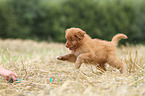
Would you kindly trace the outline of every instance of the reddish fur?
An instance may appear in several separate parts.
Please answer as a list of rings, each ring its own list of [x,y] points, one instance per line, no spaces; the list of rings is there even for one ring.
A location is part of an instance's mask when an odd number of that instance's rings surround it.
[[[111,42],[109,41],[102,40],[98,39],[93,39],[85,33],[86,32],[78,28],[71,28],[66,30],[66,34],[65,36],[67,40],[66,44],[65,44],[70,50],[72,52],[63,56],[59,56],[57,59],[61,60],[65,60],[71,62],[75,62],[75,66],[76,68],[80,68],[81,64],[84,63],[92,64],[98,66],[98,64],[100,68],[105,71],[105,64],[107,63],[112,66],[118,69],[120,69],[121,74],[122,73],[124,72],[124,68],[123,64],[118,58],[116,54],[116,46],[119,40],[123,38],[124,39],[128,38],[127,37],[126,35],[122,34],[118,34],[114,36]]]

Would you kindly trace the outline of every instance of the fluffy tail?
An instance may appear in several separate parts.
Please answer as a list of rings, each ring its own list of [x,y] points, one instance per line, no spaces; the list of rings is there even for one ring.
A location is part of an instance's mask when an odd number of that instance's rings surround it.
[[[116,45],[118,45],[119,40],[123,39],[127,39],[128,37],[126,35],[122,34],[118,34],[113,37],[111,42],[112,42]]]

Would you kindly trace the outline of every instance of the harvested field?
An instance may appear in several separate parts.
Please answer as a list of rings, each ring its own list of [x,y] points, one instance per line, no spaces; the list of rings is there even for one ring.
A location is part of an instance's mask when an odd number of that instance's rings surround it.
[[[123,46],[117,48],[117,53],[120,58],[124,64],[126,68],[126,74],[120,74],[120,72],[110,66],[107,66],[107,71],[103,73],[98,70],[96,70],[94,66],[82,64],[81,68],[78,70],[75,69],[73,63],[59,61],[55,58],[58,56],[70,52],[65,48],[64,44],[54,43],[41,42],[37,42],[29,40],[18,40],[8,39],[6,40],[0,40],[0,65],[7,69],[12,71],[18,74],[19,78],[23,80],[21,83],[7,83],[2,76],[0,79],[0,95],[3,96],[145,96],[145,46],[143,45],[131,46],[133,45]]]

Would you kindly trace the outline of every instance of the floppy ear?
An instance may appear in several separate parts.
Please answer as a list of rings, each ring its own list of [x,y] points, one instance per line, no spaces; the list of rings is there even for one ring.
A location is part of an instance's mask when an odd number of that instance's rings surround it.
[[[77,37],[79,39],[83,39],[85,34],[85,31],[81,30],[82,31],[78,31],[75,35],[75,37]]]

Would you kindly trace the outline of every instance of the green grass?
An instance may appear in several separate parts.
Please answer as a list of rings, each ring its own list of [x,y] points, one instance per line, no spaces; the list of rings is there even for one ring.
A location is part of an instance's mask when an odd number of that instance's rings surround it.
[[[145,75],[144,77],[145,71],[144,69],[145,65],[145,46],[141,45],[134,46],[128,45],[127,47],[123,46],[117,48],[117,54],[124,64],[126,68],[126,73],[122,74],[117,70],[107,65],[107,71],[104,73],[102,73],[93,66],[82,64],[80,70],[76,70],[73,63],[57,61],[56,57],[60,55],[65,54],[69,52],[69,50],[65,48],[64,44],[53,43],[41,42],[37,42],[29,40],[14,40],[8,39],[6,40],[0,40],[0,65],[18,74],[20,79],[24,80],[22,83],[12,84],[6,82],[3,77],[0,77],[0,95],[9,96],[66,96],[145,96]],[[50,78],[53,78],[52,82],[50,82]]]

